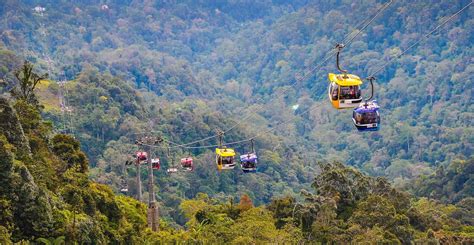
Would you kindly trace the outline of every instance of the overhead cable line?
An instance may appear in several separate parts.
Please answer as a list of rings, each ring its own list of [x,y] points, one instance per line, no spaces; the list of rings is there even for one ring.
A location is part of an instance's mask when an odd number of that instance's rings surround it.
[[[47,54],[50,50],[49,45],[46,39],[46,28],[44,24],[44,16],[41,11],[39,24],[40,26],[40,32],[41,40],[45,48],[42,53],[43,58],[46,60],[48,73],[50,80],[56,79],[56,83],[59,85],[58,94],[58,98],[60,106],[61,113],[62,129],[62,133],[66,134],[69,132],[74,137],[75,133],[74,126],[72,120],[71,109],[69,108],[67,100],[69,95],[67,89],[63,88],[67,80],[62,81],[58,81],[58,76],[56,72],[56,67],[54,63],[49,54]],[[65,89],[65,91],[62,90]]]
[[[377,18],[380,13],[381,13],[390,6],[393,2],[393,0],[391,0],[385,4],[380,8],[378,10],[376,13],[354,36],[347,41],[347,43],[348,44],[344,44],[346,37],[341,43],[347,46],[361,33]],[[367,19],[363,21],[365,22]]]
[[[471,1],[471,2],[458,11],[454,14],[452,15],[440,24],[433,29],[433,30],[426,34],[424,36],[404,50],[398,55],[392,58],[370,75],[367,77],[372,77],[379,72],[385,68],[396,59],[397,59],[403,55],[416,45],[425,40],[429,37],[440,28],[449,22],[455,17],[472,5],[474,1]]]
[[[350,45],[357,36],[361,33],[386,9],[394,2],[391,0],[380,7],[372,17],[368,17],[361,22],[356,26],[357,31],[355,35],[350,38],[354,31],[351,32],[346,35],[341,43],[342,43],[346,46]],[[324,59],[301,76],[296,76],[295,81],[283,89],[278,91],[279,94],[275,95],[274,98],[277,98],[281,95],[286,92],[292,87],[296,84],[307,79],[309,77],[317,70],[322,67],[325,63],[337,53],[337,48],[333,48],[324,55]],[[223,131],[223,135],[229,132],[240,125],[248,120],[258,110],[264,107],[267,104],[260,104],[254,108],[253,107],[253,111],[247,112],[247,116],[240,120],[236,123],[227,129]],[[197,140],[187,143],[179,144],[175,144],[173,148],[183,147],[186,148],[190,148],[186,146],[188,146],[205,141],[215,138],[219,137],[219,133],[214,135],[210,136]],[[261,97],[253,103],[263,102],[263,97]],[[242,112],[248,108],[246,108],[235,114],[239,114]],[[363,28],[359,29],[360,25]]]
[[[414,47],[417,44],[426,39],[430,36],[440,28],[446,24],[466,9],[471,5],[472,5],[473,1],[470,2],[470,3],[444,21],[444,22],[437,26],[432,30],[430,32],[423,36],[423,38],[416,42],[406,49],[399,55],[395,58],[398,58],[404,54],[410,49]],[[243,143],[257,138],[261,136],[269,133],[278,128],[274,127],[273,127],[257,134],[252,137],[242,140],[226,143],[222,144],[225,146],[233,145]],[[204,146],[189,146],[183,148],[190,149],[197,149],[217,147],[219,145],[208,145]],[[278,124],[279,125],[284,125],[289,123],[294,120],[293,119],[293,118],[290,119]],[[388,64],[392,61],[394,60],[392,59],[384,65],[381,69],[379,69],[370,76],[374,75],[381,70]],[[301,113],[300,115],[302,115],[310,112],[316,108],[308,108],[308,109]]]

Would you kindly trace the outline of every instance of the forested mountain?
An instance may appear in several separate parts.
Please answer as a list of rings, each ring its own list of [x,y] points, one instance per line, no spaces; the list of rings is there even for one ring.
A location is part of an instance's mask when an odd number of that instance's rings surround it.
[[[380,15],[374,16],[388,1],[246,1],[172,1],[138,0],[81,1],[37,0],[20,1],[3,0],[0,9],[0,90],[7,94],[18,82],[14,74],[27,59],[33,63],[38,74],[49,73],[36,87],[38,112],[51,123],[41,134],[45,150],[54,155],[54,139],[68,140],[79,152],[77,142],[67,136],[53,136],[52,132],[65,133],[76,138],[89,160],[87,174],[93,181],[110,186],[117,193],[125,186],[129,187],[128,196],[137,195],[136,170],[124,165],[139,148],[134,143],[139,133],[147,132],[180,144],[209,137],[238,123],[237,127],[225,134],[225,141],[237,141],[258,135],[255,142],[260,163],[257,174],[244,174],[238,171],[217,172],[214,161],[214,148],[177,149],[168,157],[166,149],[154,148],[152,154],[161,158],[162,170],[155,172],[155,187],[163,225],[161,234],[133,234],[135,239],[152,239],[216,242],[219,238],[238,243],[310,240],[343,242],[364,237],[401,243],[424,238],[457,242],[472,236],[472,224],[461,218],[460,213],[472,218],[473,162],[474,140],[473,73],[473,7],[468,8],[426,39],[422,37],[469,3],[465,0],[447,1],[393,1]],[[362,21],[374,17],[373,21],[341,52],[342,66],[360,77],[366,77],[393,59],[376,77],[375,98],[381,106],[382,127],[378,132],[359,133],[351,123],[352,110],[334,110],[327,100],[327,73],[337,71],[334,58],[324,59],[336,44],[346,41],[362,29]],[[195,172],[170,175],[164,171],[174,161],[192,154],[196,164]],[[393,223],[377,223],[377,216],[361,221],[373,206],[389,209]],[[263,234],[252,236],[229,232],[233,224],[247,230],[262,215]],[[329,169],[320,166],[332,166],[344,173],[330,172],[335,175],[364,176],[346,183],[326,179],[318,184]],[[384,191],[376,188],[378,180],[366,176],[385,177],[393,185],[423,199],[417,199],[384,184]],[[58,175],[58,181],[65,181],[54,164],[48,167],[49,176],[32,175],[34,180]],[[118,231],[95,241],[124,241],[125,233]],[[11,233],[13,240],[46,237],[43,233],[25,235],[16,231]],[[344,185],[356,185],[363,180],[366,186],[357,188],[357,193],[345,194]],[[114,197],[107,188],[108,198],[116,203],[129,203],[130,198]],[[391,195],[395,192],[410,206],[400,208]],[[56,193],[61,184],[47,184],[39,187]],[[248,152],[250,144],[246,142],[235,146],[239,153]],[[217,144],[214,138],[192,145],[200,147]],[[399,58],[395,58],[418,40],[423,40]],[[143,219],[144,210],[137,207],[132,212]],[[241,207],[228,201],[245,197]],[[430,213],[438,208],[443,220],[432,221],[438,216]],[[291,219],[286,212],[291,208],[277,205],[294,205]],[[329,183],[340,190],[321,190]],[[59,232],[53,236],[63,235],[70,239],[73,233]],[[327,163],[342,162],[355,168],[351,168]],[[142,181],[147,181],[148,172],[144,170],[141,175]],[[5,227],[24,227],[10,221],[13,225],[0,224]],[[298,219],[304,212],[310,219],[306,221]],[[5,104],[19,104],[17,98]],[[84,211],[92,220],[98,217]],[[247,207],[249,199],[256,208]],[[100,185],[84,180],[87,185]],[[174,229],[185,226],[186,231]]]
[[[54,238],[58,241],[80,241],[91,244],[100,241],[119,242],[117,241],[131,242],[140,237],[146,226],[146,209],[145,205],[129,197],[121,196],[115,196],[112,190],[107,186],[91,182],[88,177],[88,161],[86,155],[81,151],[79,142],[71,136],[62,134],[53,134],[53,128],[50,122],[42,121],[34,94],[23,93],[19,94],[13,93],[15,100],[0,96],[0,113],[2,119],[0,123],[0,162],[1,166],[0,191],[0,244],[10,244],[10,239],[16,242],[23,240],[33,240]],[[21,76],[28,80],[35,79],[34,75],[30,77],[25,72],[32,64],[26,64]],[[26,92],[35,86],[24,86]]]
[[[301,241],[338,242],[378,242],[399,243],[420,242],[467,243],[472,242],[472,220],[466,217],[473,217],[472,197],[465,199],[457,205],[445,205],[426,199],[412,199],[408,193],[397,191],[383,178],[368,177],[357,170],[339,163],[329,164],[318,164],[319,173],[311,185],[315,191],[301,190],[303,201],[298,202],[292,197],[274,199],[266,206],[255,207],[250,197],[244,194],[237,204],[232,198],[228,201],[221,201],[200,192],[194,199],[183,201],[178,208],[187,219],[186,230],[177,229],[162,221],[159,232],[152,232],[146,228],[146,213],[144,204],[128,197],[114,195],[109,187],[92,182],[87,178],[88,162],[77,141],[70,136],[62,134],[52,134],[51,124],[41,119],[38,104],[27,102],[24,97],[13,96],[14,101],[5,97],[0,97],[0,111],[2,116],[0,142],[1,169],[0,196],[1,213],[0,226],[0,243],[7,244],[12,242],[33,240],[39,243],[63,242],[72,243],[76,241],[87,244],[108,243],[169,243],[173,242],[226,243],[243,244],[269,242],[274,243],[296,243]]]

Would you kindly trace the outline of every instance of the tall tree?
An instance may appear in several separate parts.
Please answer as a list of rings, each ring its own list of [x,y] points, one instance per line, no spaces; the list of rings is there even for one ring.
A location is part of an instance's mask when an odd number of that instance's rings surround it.
[[[33,71],[34,65],[28,61],[25,60],[23,66],[19,69],[14,72],[15,77],[18,81],[18,85],[9,91],[15,99],[21,99],[31,104],[38,106],[39,104],[37,99],[34,93],[36,86],[43,80],[48,78],[48,74],[46,73],[42,75],[37,74]]]

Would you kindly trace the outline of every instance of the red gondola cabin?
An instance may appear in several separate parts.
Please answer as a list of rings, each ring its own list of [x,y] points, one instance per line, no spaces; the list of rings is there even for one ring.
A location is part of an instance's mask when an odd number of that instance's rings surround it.
[[[182,168],[186,171],[193,171],[194,168],[193,163],[193,159],[190,157],[185,157],[187,158],[182,158],[181,160],[181,164]]]
[[[152,162],[152,168],[156,170],[159,170],[160,168],[160,162],[159,158],[156,158],[151,160]]]
[[[146,164],[146,163],[148,159],[147,153],[145,152],[136,152],[136,157],[137,163],[142,164]]]

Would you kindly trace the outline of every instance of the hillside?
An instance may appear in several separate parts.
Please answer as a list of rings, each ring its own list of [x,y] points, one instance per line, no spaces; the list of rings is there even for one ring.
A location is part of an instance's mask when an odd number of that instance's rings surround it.
[[[1,165],[0,200],[1,211],[0,220],[0,243],[9,244],[10,239],[16,242],[21,240],[34,241],[40,238],[61,238],[67,241],[81,241],[85,243],[92,243],[96,240],[113,241],[136,241],[141,235],[141,231],[146,227],[145,206],[131,198],[122,196],[115,196],[109,187],[92,182],[88,178],[88,162],[84,153],[79,149],[80,145],[78,141],[67,135],[53,134],[51,124],[42,120],[36,108],[22,100],[13,101],[1,96],[0,101],[1,122],[0,127],[0,161]]]
[[[268,242],[296,243],[303,241],[338,242],[360,241],[373,242],[407,243],[411,241],[428,242],[468,243],[473,241],[472,222],[468,219],[458,220],[458,217],[474,216],[473,211],[469,204],[472,198],[465,199],[457,205],[445,205],[426,199],[413,199],[406,193],[393,189],[385,179],[368,177],[357,170],[339,163],[318,165],[319,173],[312,184],[314,191],[301,190],[304,201],[298,202],[292,197],[273,199],[269,205],[256,207],[247,195],[242,195],[238,204],[232,198],[224,203],[201,192],[193,199],[183,201],[178,207],[186,219],[186,230],[172,228],[167,222],[161,221],[159,232],[152,232],[146,225],[145,205],[128,197],[114,195],[109,187],[88,181],[88,162],[77,141],[71,137],[63,134],[51,134],[52,126],[39,117],[39,110],[19,97],[14,100],[0,97],[0,108],[2,120],[0,126],[0,148],[1,164],[0,201],[2,214],[0,221],[0,243],[5,244],[21,241],[36,241],[40,243],[51,241],[79,242],[88,244],[107,243],[160,243],[178,242],[227,243],[242,244]]]
[[[350,233],[388,240],[395,238],[402,242],[434,236],[442,242],[441,233],[470,237],[471,227],[454,208],[471,213],[474,137],[473,82],[473,7],[468,8],[425,39],[424,35],[468,4],[467,0],[419,2],[407,1],[316,1],[157,1],[106,1],[100,4],[93,1],[19,1],[5,0],[0,9],[0,93],[6,93],[18,83],[14,73],[26,59],[33,62],[38,73],[49,73],[49,78],[35,88],[40,113],[50,127],[42,139],[53,139],[52,134],[61,133],[77,139],[88,160],[89,185],[108,186],[116,193],[126,186],[130,197],[137,196],[136,170],[124,165],[140,147],[135,144],[137,137],[144,134],[160,136],[179,145],[210,137],[187,148],[172,150],[169,157],[165,148],[153,148],[152,154],[160,158],[163,169],[155,172],[154,185],[164,229],[179,240],[209,238],[208,242],[215,242],[210,234],[219,226],[229,227],[234,222],[255,222],[242,211],[227,207],[229,201],[247,196],[257,208],[248,212],[269,212],[274,219],[279,213],[271,208],[277,200],[304,203],[307,198],[300,190],[310,190],[315,179],[320,178],[322,163],[342,162],[364,176],[385,177],[396,191],[405,190],[414,195],[409,204],[425,213],[438,207],[448,213],[430,229],[413,221],[419,219],[405,209],[395,208],[394,215],[405,215],[409,221],[401,224],[408,230],[404,236],[378,224],[361,228],[351,215],[354,208],[362,203],[362,199],[351,200],[349,214],[339,208],[329,215],[335,220],[325,224],[342,233],[320,234],[324,227],[316,228],[318,210],[308,228],[296,221],[287,234],[280,233],[282,220],[267,219],[276,224],[273,236],[282,238],[316,236],[324,242],[327,236],[347,242]],[[352,110],[334,110],[327,100],[328,73],[337,71],[334,57],[324,59],[337,43],[345,42],[351,36],[355,37],[341,53],[342,67],[364,78],[386,65],[376,76],[375,98],[381,106],[381,128],[378,132],[359,133],[352,124]],[[214,146],[217,142],[216,131],[229,129],[224,138],[225,142],[240,141],[254,136],[259,160],[258,174],[245,174],[238,170],[218,172],[214,162]],[[195,210],[187,210],[182,206],[193,202],[212,204],[210,222],[204,227],[197,227]],[[191,154],[196,164],[195,172],[170,175],[165,172],[171,164]],[[224,230],[227,242],[250,243],[248,239]],[[250,143],[246,141],[233,146],[239,154],[248,151]],[[373,21],[364,29],[360,23],[373,17]],[[35,5],[45,7],[45,12],[34,12]],[[147,170],[141,172],[141,180],[148,181]],[[148,186],[144,186],[144,202],[148,200]],[[192,227],[205,233],[188,234]],[[14,233],[15,240],[30,238]],[[387,9],[374,16],[386,3]],[[61,110],[61,103],[67,104],[67,110]],[[366,93],[370,90],[365,83],[362,87]],[[387,202],[374,197],[373,202]],[[230,219],[219,219],[225,213]],[[383,193],[371,191],[385,198]]]

